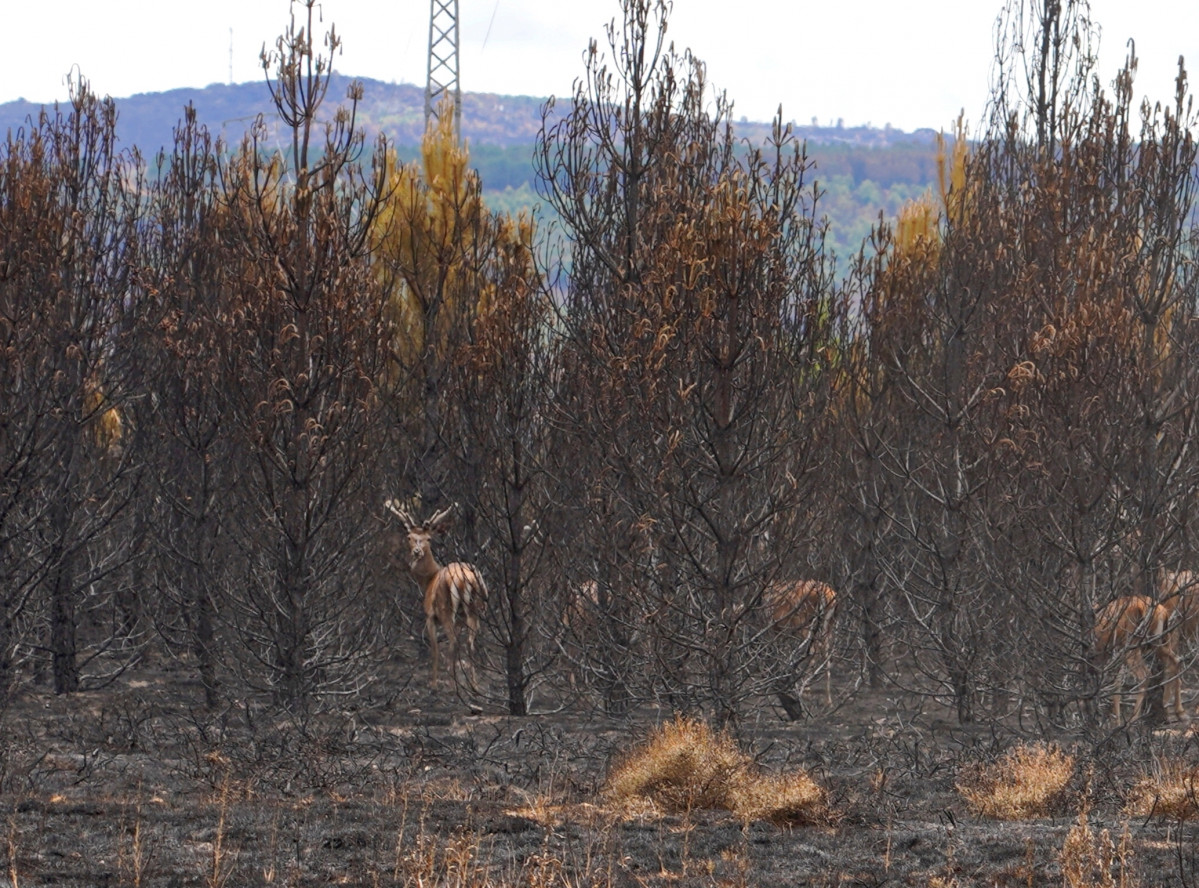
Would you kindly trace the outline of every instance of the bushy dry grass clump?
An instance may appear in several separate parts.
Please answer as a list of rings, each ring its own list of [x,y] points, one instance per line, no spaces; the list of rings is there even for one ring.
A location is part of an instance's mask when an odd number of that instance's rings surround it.
[[[1010,750],[992,764],[970,767],[958,778],[957,789],[975,815],[994,819],[1011,820],[1048,816],[1060,807],[1064,801],[1066,788],[1074,772],[1075,759],[1055,745],[1020,745]]]
[[[824,823],[831,819],[826,792],[803,771],[780,775],[765,775],[728,735],[713,732],[709,726],[698,720],[679,718],[656,729],[647,741],[627,754],[613,769],[606,784],[606,797],[617,805],[631,806],[640,800],[647,800],[666,813],[681,813],[698,809],[726,810],[745,820],[764,820],[790,825]]]
[[[745,821],[763,820],[780,825],[799,825],[831,822],[834,818],[828,806],[827,793],[805,772],[798,771],[787,774],[775,775],[755,773],[732,787],[732,811]]]
[[[1127,807],[1128,815],[1136,817],[1147,817],[1154,816],[1170,820],[1183,821],[1195,820],[1199,815],[1199,768],[1178,762],[1167,762],[1154,768],[1153,772],[1144,776],[1136,785],[1130,794]]]

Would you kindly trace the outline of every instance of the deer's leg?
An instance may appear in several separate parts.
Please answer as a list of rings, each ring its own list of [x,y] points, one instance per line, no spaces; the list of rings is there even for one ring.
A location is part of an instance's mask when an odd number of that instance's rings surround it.
[[[439,663],[439,655],[436,619],[433,614],[428,614],[426,621],[426,631],[431,653],[431,685],[436,687],[438,675]]]
[[[1125,682],[1129,664],[1131,661],[1130,655],[1125,655],[1124,660],[1116,670],[1112,687],[1111,702],[1111,716],[1116,722],[1120,722],[1123,684]]]
[[[472,613],[468,613],[465,618],[465,636],[467,652],[470,659],[473,663],[475,652],[475,641],[479,625],[478,617]]]
[[[1135,694],[1133,712],[1130,720],[1134,721],[1140,717],[1148,690],[1149,675],[1150,671],[1141,652],[1134,650],[1129,653],[1127,661],[1129,671],[1134,678],[1133,690]],[[1118,719],[1119,713],[1117,708],[1116,713]]]
[[[1134,650],[1128,650],[1122,656],[1118,667],[1115,672],[1111,697],[1111,716],[1117,723],[1121,722],[1123,696],[1125,683],[1131,678],[1135,681],[1137,670],[1136,663],[1139,659],[1139,655]]]
[[[1157,651],[1163,674],[1164,680],[1163,700],[1173,712],[1176,719],[1181,722],[1185,719],[1185,715],[1181,699],[1181,670],[1179,660],[1170,642],[1164,640]]]
[[[452,618],[445,622],[445,627],[447,639],[449,667],[452,680],[456,687],[458,683],[457,665],[458,657],[458,628]]]
[[[475,642],[479,625],[479,621],[476,614],[468,612],[465,618],[465,625],[464,629],[467,654],[467,660],[465,665],[472,688],[476,690],[477,678],[475,668]]]

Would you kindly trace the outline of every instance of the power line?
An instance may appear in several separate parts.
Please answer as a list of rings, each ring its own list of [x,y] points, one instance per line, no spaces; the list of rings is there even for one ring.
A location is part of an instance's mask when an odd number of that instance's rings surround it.
[[[485,48],[491,32],[495,19],[498,10],[499,0],[496,0],[482,44],[482,48]]]

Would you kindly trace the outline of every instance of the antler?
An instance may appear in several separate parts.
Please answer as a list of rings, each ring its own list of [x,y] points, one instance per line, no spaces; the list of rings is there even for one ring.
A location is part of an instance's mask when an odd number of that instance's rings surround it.
[[[434,514],[427,522],[425,526],[437,532],[443,532],[448,525],[453,512],[455,511],[457,504],[453,502],[442,510]]]
[[[415,520],[407,510],[400,506],[399,500],[388,498],[384,504],[385,508],[397,516],[408,531],[418,528],[423,528],[430,531],[439,533],[444,531],[450,522],[453,513],[457,507],[457,503],[452,503],[434,515],[423,524]]]
[[[384,503],[385,508],[397,516],[406,529],[410,531],[417,526],[417,523],[405,509],[401,508],[397,500],[389,498]]]

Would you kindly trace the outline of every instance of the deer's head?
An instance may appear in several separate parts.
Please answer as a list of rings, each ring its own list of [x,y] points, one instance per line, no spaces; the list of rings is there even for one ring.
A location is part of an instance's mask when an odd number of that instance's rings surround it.
[[[443,532],[448,528],[455,503],[438,512],[424,523],[417,522],[396,500],[388,499],[385,503],[385,507],[399,518],[407,533],[407,540],[410,552],[410,567],[415,568],[427,557],[431,559],[431,541],[434,536]]]

